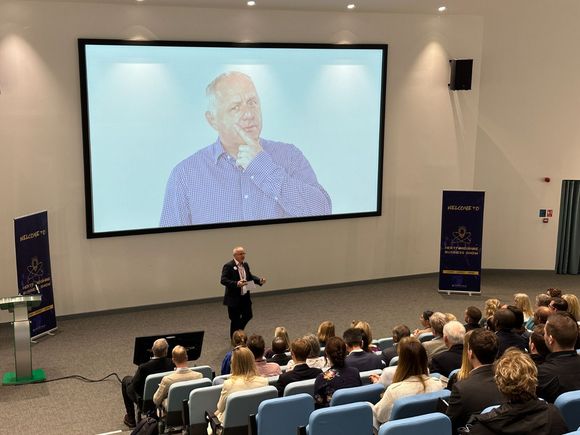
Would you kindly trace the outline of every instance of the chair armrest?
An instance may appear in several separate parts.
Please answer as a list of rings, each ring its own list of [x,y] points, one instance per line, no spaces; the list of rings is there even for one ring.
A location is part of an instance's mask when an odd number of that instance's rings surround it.
[[[248,431],[248,435],[257,435],[257,426],[256,415],[254,414],[250,414],[249,417]]]
[[[206,420],[210,425],[213,434],[217,434],[221,432],[218,431],[222,428],[222,425],[219,419],[214,414],[207,411],[205,411],[205,418]]]
[[[189,419],[189,408],[188,404],[189,400],[187,399],[183,399],[182,402],[182,421],[186,430],[187,433],[189,433],[190,420]]]
[[[298,426],[297,429],[297,435],[307,435],[306,426]]]

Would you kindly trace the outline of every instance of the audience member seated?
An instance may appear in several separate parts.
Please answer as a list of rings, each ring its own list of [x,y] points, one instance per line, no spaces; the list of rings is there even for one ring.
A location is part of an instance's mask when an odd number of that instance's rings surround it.
[[[182,346],[177,345],[172,349],[172,360],[176,368],[175,372],[172,373],[163,377],[159,386],[153,397],[153,401],[158,407],[161,406],[166,410],[166,400],[170,386],[175,383],[185,381],[200,379],[203,377],[201,373],[190,369],[187,364],[188,358],[186,349]]]
[[[453,321],[457,321],[457,317],[452,313],[446,312],[448,313],[444,313],[447,322]]]
[[[413,336],[417,337],[422,334],[425,333],[433,333],[432,327],[430,323],[430,317],[432,316],[433,312],[434,311],[426,310],[419,316],[419,320],[421,327],[413,331]]]
[[[493,332],[481,329],[467,332],[466,337],[469,335],[465,349],[471,370],[467,375],[463,374],[458,377],[458,381],[453,385],[447,413],[452,422],[454,434],[458,428],[464,426],[472,414],[479,413],[488,406],[499,404],[504,400],[494,380],[493,365],[498,349],[498,340]]]
[[[427,366],[427,355],[425,350],[416,337],[405,337],[400,342],[398,346],[399,356],[399,360],[393,380],[393,383],[387,388],[380,401],[373,406],[374,420],[375,428],[388,421],[395,401],[400,398],[418,394],[427,393],[442,390],[443,386],[439,379],[430,378]]]
[[[443,338],[443,331],[444,327],[447,322],[446,318],[444,314],[440,312],[436,312],[431,315],[429,320],[434,337],[432,340],[428,341],[422,343],[426,351],[429,361],[435,355],[446,350],[446,347]]]
[[[529,339],[529,350],[530,356],[536,365],[537,366],[541,365],[545,360],[546,357],[550,352],[546,345],[544,337],[544,330],[545,324],[539,324],[534,327]]]
[[[357,368],[359,372],[377,369],[382,369],[385,365],[380,356],[372,352],[365,352],[363,348],[363,330],[356,328],[348,328],[343,334],[343,340],[345,341],[347,350],[349,353],[346,359],[346,366]]]
[[[531,330],[533,327],[533,317],[534,313],[532,309],[530,300],[528,295],[524,293],[515,293],[514,296],[514,306],[518,307],[522,312],[524,316],[524,325],[526,329]]]
[[[565,392],[580,389],[580,357],[575,350],[575,346],[578,335],[578,325],[569,313],[559,312],[550,316],[545,326],[544,340],[550,352],[545,358],[545,362],[538,367],[538,395],[547,401],[553,403],[558,396]]]
[[[578,298],[573,294],[565,294],[561,297],[568,303],[568,310],[567,310],[577,321],[580,320],[580,306]]]
[[[325,355],[331,366],[327,371],[320,374],[316,377],[315,384],[315,392],[314,396],[316,408],[328,407],[335,391],[340,389],[363,385],[357,368],[345,366],[346,352],[346,346],[343,340],[338,337],[331,337],[327,342],[325,348]]]
[[[273,355],[269,358],[268,357],[266,361],[275,363],[281,366],[285,366],[291,358],[287,353],[287,346],[285,340],[281,337],[275,337],[272,342],[272,351]]]
[[[282,396],[286,385],[293,382],[315,378],[322,373],[321,369],[309,367],[306,362],[311,349],[310,343],[305,338],[300,338],[293,341],[291,345],[291,354],[294,365],[293,370],[284,373],[280,375],[276,385],[279,395]]]
[[[290,350],[290,341],[288,333],[286,328],[282,326],[280,326],[275,328],[274,334],[274,338],[272,339],[280,338],[284,341],[285,345],[285,349],[284,353]],[[265,351],[264,355],[267,359],[272,357],[274,354],[274,352],[272,348],[270,348]]]
[[[499,342],[498,357],[499,357],[510,347],[516,347],[524,352],[527,346],[528,340],[512,330],[516,327],[516,316],[510,309],[502,308],[497,310],[493,319],[494,327]]]
[[[510,310],[514,314],[515,318],[515,322],[514,324],[513,331],[525,338],[526,342],[531,334],[525,327],[524,322],[524,314],[521,309],[514,305],[509,305],[505,307]]]
[[[556,297],[561,298],[562,294],[561,290],[560,290],[556,288],[550,288],[546,290],[546,294],[551,298],[555,298]]]
[[[480,322],[480,327],[487,327],[488,323],[488,320],[492,319],[495,312],[499,309],[501,304],[500,300],[494,298],[490,298],[485,301],[484,314]]]
[[[540,306],[535,310],[534,315],[533,325],[532,326],[541,324],[545,325],[546,322],[548,318],[552,313],[552,310],[547,306]],[[532,329],[533,331],[533,326]]]
[[[567,312],[568,310],[568,304],[565,300],[560,297],[552,297],[548,306],[552,312]]]
[[[305,339],[309,342],[310,346],[310,353],[306,361],[307,365],[312,368],[319,368],[323,371],[327,370],[330,367],[328,362],[324,356],[320,356],[320,347],[318,339],[316,335],[312,334],[309,334],[303,337]],[[291,371],[294,366],[293,360],[290,360],[287,365],[286,371]]]
[[[232,349],[239,346],[245,346],[247,342],[247,336],[243,330],[236,330],[232,335],[231,341],[232,345]],[[231,370],[231,361],[232,351],[229,351],[225,356],[222,362],[221,367],[221,375],[230,374]]]
[[[446,377],[449,377],[450,372],[456,369],[460,368],[461,364],[463,347],[463,341],[465,333],[465,328],[459,321],[450,321],[443,327],[443,338],[447,350],[433,356],[430,363],[430,368],[431,372],[436,372]]]
[[[258,374],[253,353],[247,348],[241,346],[233,349],[231,366],[232,370],[232,376],[225,380],[221,392],[217,405],[215,416],[222,422],[226,404],[227,397],[232,393],[267,386],[268,382],[267,378],[263,377]]]
[[[155,341],[152,346],[153,358],[146,362],[139,365],[133,377],[127,376],[123,378],[121,385],[122,394],[126,410],[126,414],[124,418],[124,423],[128,426],[132,428],[136,426],[135,410],[135,406],[143,396],[145,381],[149,375],[163,372],[173,370],[174,366],[173,362],[167,357],[168,345],[166,340],[163,338]]]
[[[263,337],[260,335],[254,334],[249,337],[248,341],[247,346],[254,356],[257,372],[259,375],[267,377],[274,376],[281,374],[281,370],[279,365],[275,363],[271,362],[267,362],[264,357],[265,347],[265,343]]]
[[[479,323],[482,317],[482,313],[480,309],[474,306],[469,306],[465,312],[464,319],[465,323],[464,328],[465,326],[466,331],[470,331],[476,329],[480,327]]]
[[[386,366],[389,366],[391,359],[397,356],[397,343],[399,343],[402,338],[410,336],[410,329],[405,325],[400,325],[395,326],[392,331],[393,345],[383,350],[381,354],[381,357]]]
[[[544,307],[548,307],[551,297],[547,294],[545,293],[541,293],[536,296],[536,308],[544,306]]]
[[[495,380],[500,391],[508,401],[497,408],[487,413],[474,416],[473,420],[469,426],[469,435],[497,435],[501,434],[522,435],[560,435],[569,431],[566,424],[556,408],[552,405],[536,398],[537,374],[537,368],[529,356],[516,349],[509,349],[496,364],[495,375]]]
[[[471,331],[467,331],[464,336],[461,363],[459,370],[453,374],[450,374],[445,388],[451,391],[454,384],[459,380],[466,379],[473,368],[472,364],[468,357],[468,342],[470,337],[473,330]],[[476,329],[482,329],[481,327]]]
[[[328,338],[335,336],[335,326],[333,322],[329,321],[324,321],[319,325],[317,333],[318,340],[321,347],[324,347]]]
[[[374,352],[379,351],[379,347],[372,343],[373,337],[372,331],[369,323],[365,321],[357,321],[353,327],[356,328],[361,329],[363,333],[363,342],[362,349],[366,352]]]

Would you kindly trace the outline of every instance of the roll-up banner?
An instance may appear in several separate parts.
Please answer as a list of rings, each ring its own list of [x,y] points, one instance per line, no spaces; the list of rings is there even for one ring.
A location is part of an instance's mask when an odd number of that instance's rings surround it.
[[[48,229],[48,216],[47,211],[37,213],[14,219],[16,257],[18,284],[18,290],[20,295],[28,295],[40,293],[42,297],[41,305],[29,309],[29,318],[31,322],[31,335],[32,339],[55,330],[57,326],[54,304],[50,257]]]
[[[481,289],[481,267],[484,201],[485,192],[479,191],[443,191],[442,210],[439,288],[439,292],[446,293],[459,293],[463,294],[480,293]]]

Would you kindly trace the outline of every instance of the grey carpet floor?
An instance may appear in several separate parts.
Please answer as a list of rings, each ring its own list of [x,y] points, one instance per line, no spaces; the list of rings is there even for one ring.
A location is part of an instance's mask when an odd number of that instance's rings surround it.
[[[523,291],[532,297],[551,286],[580,296],[580,276],[557,275],[548,271],[494,271],[484,271],[482,294],[475,296],[438,294],[436,275],[391,280],[330,288],[254,296],[254,318],[248,326],[248,332],[262,334],[268,343],[276,326],[286,326],[292,339],[315,330],[321,321],[330,320],[336,324],[338,334],[350,326],[351,320],[366,320],[372,325],[374,338],[388,337],[393,326],[403,322],[412,328],[418,326],[418,316],[425,309],[450,312],[462,319],[465,308],[470,305],[482,307],[486,298],[494,297],[510,303],[514,292]],[[133,374],[132,355],[135,336],[204,330],[205,336],[201,358],[195,363],[211,365],[218,372],[224,354],[229,350],[227,311],[218,300],[201,303],[184,303],[178,306],[151,308],[59,319],[57,333],[51,337],[45,337],[33,346],[33,367],[44,369],[49,380],[77,374],[93,379],[99,379],[111,373],[118,373],[120,377]],[[31,385],[0,387],[0,434],[94,434],[127,429],[122,422],[124,411],[119,382],[114,378],[101,382],[87,383],[71,379]],[[13,371],[12,333],[8,324],[0,326],[0,372]]]

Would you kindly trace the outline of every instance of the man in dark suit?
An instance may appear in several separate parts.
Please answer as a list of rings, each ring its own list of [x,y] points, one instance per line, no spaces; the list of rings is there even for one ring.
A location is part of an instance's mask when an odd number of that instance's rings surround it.
[[[360,372],[378,369],[383,369],[385,365],[381,357],[373,352],[367,352],[362,349],[363,341],[363,331],[358,328],[348,328],[343,334],[343,340],[345,341],[347,350],[349,353],[345,360],[345,366],[357,368]]]
[[[439,373],[445,377],[449,377],[450,372],[456,369],[460,368],[461,364],[463,348],[463,341],[465,334],[465,328],[459,321],[450,321],[443,327],[443,338],[447,350],[438,354],[434,355],[430,363],[430,371]]]
[[[538,382],[537,395],[552,404],[561,393],[580,389],[580,357],[575,350],[575,346],[578,335],[578,325],[569,313],[558,312],[549,316],[544,329],[545,344],[551,352],[546,356],[545,362],[538,367]]]
[[[252,303],[250,298],[249,281],[262,286],[266,281],[266,279],[257,277],[251,273],[249,265],[245,261],[245,251],[243,247],[237,247],[233,249],[233,255],[234,259],[225,264],[222,269],[221,280],[221,284],[225,286],[225,292],[223,302],[228,308],[228,315],[231,322],[230,327],[230,339],[235,330],[244,330],[247,324],[252,319]]]
[[[164,337],[155,341],[152,346],[153,358],[150,360],[138,366],[134,376],[127,376],[122,379],[121,389],[124,402],[126,409],[126,414],[124,418],[124,423],[129,427],[135,427],[136,423],[134,406],[143,397],[145,381],[148,375],[174,370],[174,365],[171,359],[167,358],[168,344]]]
[[[527,351],[528,340],[518,333],[514,332],[514,328],[519,327],[516,316],[513,311],[507,308],[501,308],[494,313],[493,320],[495,326],[496,334],[499,343],[498,358],[502,356],[505,351],[510,347],[516,347],[524,352]]]
[[[316,378],[318,374],[322,373],[321,369],[313,367],[314,368],[309,367],[306,362],[311,350],[311,346],[308,340],[301,338],[294,340],[291,344],[291,356],[295,364],[292,370],[286,372],[280,375],[276,384],[279,396],[283,396],[284,390],[287,385],[293,382]]]
[[[446,412],[452,422],[453,428],[452,433],[457,433],[457,428],[465,426],[470,416],[475,413],[479,413],[488,406],[497,405],[505,401],[494,380],[493,365],[498,349],[498,340],[493,332],[482,329],[474,329],[469,338],[467,355],[473,367],[468,378],[456,382],[453,386],[449,402],[449,407]]]

